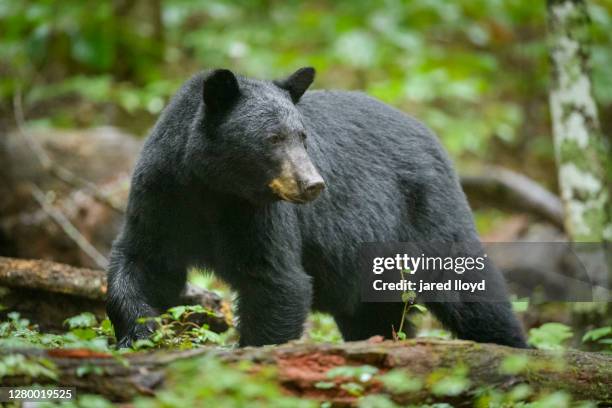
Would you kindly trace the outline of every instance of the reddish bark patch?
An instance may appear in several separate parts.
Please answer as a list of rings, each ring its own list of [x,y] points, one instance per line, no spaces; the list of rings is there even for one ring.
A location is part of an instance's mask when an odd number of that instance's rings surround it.
[[[327,354],[319,352],[312,353],[295,355],[280,355],[277,360],[278,374],[280,382],[285,390],[290,394],[322,401],[332,401],[340,406],[347,405],[353,405],[358,396],[351,394],[341,386],[346,383],[359,381],[352,378],[337,377],[329,379],[326,373],[331,369],[342,366],[351,365],[344,356],[335,354]],[[381,391],[382,387],[379,381],[374,379],[367,383],[360,383],[364,390],[364,395]],[[334,387],[326,388],[317,388],[317,382],[333,383]]]
[[[378,335],[376,336],[370,337],[367,341],[368,344],[374,344],[383,343],[385,340],[383,336]]]
[[[326,380],[326,374],[329,369],[340,366],[346,365],[346,360],[343,356],[331,354],[324,354],[319,352],[315,352],[310,354],[292,355],[282,355],[278,357],[278,362],[279,378],[283,381],[292,382],[297,384],[302,383],[306,385],[316,382]]]
[[[65,358],[81,358],[85,359],[90,358],[109,358],[113,357],[111,354],[100,352],[93,351],[88,349],[51,349],[47,351],[48,355],[52,357]]]

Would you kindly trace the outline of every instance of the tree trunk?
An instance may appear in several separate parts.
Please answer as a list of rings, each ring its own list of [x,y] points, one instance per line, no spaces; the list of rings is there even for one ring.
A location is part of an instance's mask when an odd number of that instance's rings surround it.
[[[467,341],[447,341],[420,339],[398,342],[373,340],[338,344],[308,344],[294,343],[278,346],[239,349],[203,348],[186,351],[137,353],[122,356],[129,364],[110,356],[85,350],[0,350],[0,362],[6,354],[21,354],[34,363],[42,358],[54,363],[57,376],[55,380],[42,377],[32,378],[13,373],[2,378],[3,385],[56,384],[66,387],[77,387],[79,393],[88,392],[100,394],[117,401],[127,401],[139,395],[151,395],[162,387],[168,373],[167,366],[173,362],[204,356],[214,356],[228,363],[251,362],[250,373],[265,367],[276,367],[275,381],[288,393],[300,397],[351,405],[357,402],[357,396],[349,394],[341,385],[359,380],[343,377],[328,378],[327,372],[334,367],[370,365],[378,369],[377,373],[363,385],[363,395],[385,393],[402,405],[427,401],[449,401],[458,404],[472,400],[471,391],[481,386],[490,386],[500,390],[507,390],[521,383],[529,384],[535,391],[564,389],[576,400],[594,400],[612,404],[612,355],[583,352],[572,350],[560,353],[532,350],[522,350],[490,344],[480,344]],[[406,369],[412,377],[422,378],[424,384],[431,383],[442,371],[455,369],[459,363],[467,367],[471,387],[460,395],[451,398],[432,395],[427,385],[418,391],[402,392],[386,387],[378,376],[396,368]],[[510,372],[499,367],[508,356],[527,355],[529,363],[522,369]],[[83,366],[100,367],[86,375],[78,376],[78,368]],[[331,385],[324,388],[316,385],[324,381]]]
[[[601,132],[589,74],[588,63],[589,52],[586,46],[589,26],[589,18],[584,0],[548,0],[548,18],[550,42],[550,55],[552,76],[550,96],[550,105],[560,188],[566,215],[565,223],[566,229],[573,241],[590,242],[612,241],[612,208],[610,202],[610,177],[606,163],[609,152],[609,147]]]

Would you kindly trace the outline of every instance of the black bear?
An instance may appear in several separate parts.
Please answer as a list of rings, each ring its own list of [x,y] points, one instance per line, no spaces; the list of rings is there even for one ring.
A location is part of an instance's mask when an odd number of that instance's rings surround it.
[[[302,68],[284,79],[269,81],[240,77],[225,68],[201,73],[186,82],[167,106],[147,140],[133,175],[125,224],[112,249],[109,272],[107,310],[121,348],[149,335],[152,327],[137,321],[139,317],[151,316],[175,305],[186,281],[186,270],[193,265],[210,269],[236,291],[238,327],[242,347],[282,343],[300,337],[309,311],[316,310],[332,313],[345,340],[365,339],[375,335],[390,337],[402,314],[402,303],[362,303],[356,254],[362,242],[478,241],[471,212],[450,161],[434,135],[422,123],[362,93],[338,91],[306,91],[314,79],[314,68]],[[525,348],[524,336],[508,301],[495,303],[457,302],[427,304],[436,317],[460,338]],[[501,274],[490,268],[488,275],[498,282]]]

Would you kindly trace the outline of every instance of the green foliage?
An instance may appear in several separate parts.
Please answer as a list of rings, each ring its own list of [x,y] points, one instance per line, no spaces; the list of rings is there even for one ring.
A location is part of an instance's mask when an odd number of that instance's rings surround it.
[[[547,51],[545,37],[545,7],[518,1],[463,0],[452,2],[437,0],[389,0],[373,2],[351,0],[299,2],[172,0],[156,3],[136,2],[99,2],[27,0],[0,0],[0,100],[8,109],[13,95],[21,88],[27,110],[51,119],[55,125],[81,126],[115,123],[144,132],[181,82],[200,68],[225,66],[250,75],[265,77],[284,74],[301,65],[313,65],[319,69],[318,87],[361,89],[420,117],[438,132],[451,153],[468,157],[475,155],[492,160],[504,150],[552,160],[552,145],[547,129]],[[591,29],[594,90],[605,111],[612,105],[612,48],[612,3],[601,0],[588,2],[593,21]]]
[[[375,367],[367,365],[363,365],[361,366],[341,366],[330,369],[326,374],[327,378],[332,379],[340,377],[351,378],[357,379],[361,382],[367,382],[371,380],[374,374],[378,373],[378,369]]]
[[[427,380],[430,385],[431,392],[435,395],[440,396],[457,396],[467,391],[471,384],[468,375],[469,370],[465,365],[460,364],[451,370],[443,369],[436,370],[429,376]]]
[[[566,341],[573,337],[573,334],[571,328],[561,323],[551,322],[553,323],[546,323],[538,328],[534,328],[529,331],[529,336],[528,343],[540,349],[556,350],[563,349]]]
[[[199,305],[193,306],[177,306],[170,309],[164,314],[154,317],[141,319],[141,323],[150,322],[155,324],[156,329],[152,335],[147,339],[137,340],[132,347],[136,350],[161,347],[168,348],[189,349],[208,344],[224,345],[229,333],[222,335],[210,330],[207,324],[198,324],[197,321],[204,315],[213,315],[215,313]]]
[[[94,327],[97,323],[96,317],[92,313],[88,312],[85,312],[67,319],[66,319],[64,323],[66,325],[71,329],[80,328],[90,328]]]
[[[83,348],[112,353],[116,352],[111,345],[114,340],[114,332],[108,318],[99,323],[92,313],[86,312],[67,319],[64,323],[70,331],[60,334],[42,333],[26,319],[21,318],[18,313],[13,312],[8,314],[8,320],[0,323],[0,347]],[[207,325],[201,325],[197,322],[205,315],[214,314],[210,311],[196,304],[196,306],[178,306],[170,309],[165,313],[159,316],[145,320],[150,320],[156,324],[157,328],[150,338],[135,342],[132,349],[137,350],[162,347],[184,349],[197,347],[211,344],[222,345],[234,334],[231,330],[221,335],[210,330]],[[83,373],[88,369],[82,368]]]
[[[28,378],[45,378],[55,380],[57,379],[56,369],[53,363],[47,359],[35,357],[29,358],[19,354],[10,354],[0,357],[0,379],[6,376],[13,376],[22,375]]]
[[[338,343],[342,341],[342,337],[332,316],[324,313],[315,312],[310,315],[307,325],[308,329],[306,334],[309,340],[316,342]]]
[[[395,393],[404,393],[417,392],[421,390],[423,386],[423,381],[419,378],[412,375],[407,370],[401,369],[394,369],[379,377],[379,379],[387,389]]]
[[[590,330],[583,335],[582,340],[583,343],[587,343],[596,344],[601,350],[605,352],[612,353],[612,326],[607,326],[605,327],[597,328]]]
[[[521,373],[525,371],[528,366],[530,361],[529,356],[522,354],[515,354],[507,357],[502,361],[499,369],[500,373],[508,375],[516,375]]]
[[[139,398],[134,403],[135,408],[178,407],[176,408],[205,406],[216,407],[265,407],[272,406],[282,408],[317,407],[316,402],[304,399],[287,396],[283,394],[274,380],[274,371],[263,369],[253,373],[250,364],[244,364],[237,366],[226,365],[211,357],[184,360],[174,364],[170,367],[165,389],[157,393],[155,398]]]
[[[21,318],[18,313],[12,312],[7,315],[8,320],[0,323],[0,347],[32,347],[55,348],[61,347],[66,348],[86,348],[94,350],[105,351],[109,351],[109,342],[113,334],[108,320],[103,321],[99,326],[94,316],[90,313],[84,313],[66,320],[66,324],[70,329],[67,333],[61,334],[41,333],[36,326],[31,324],[29,320]]]
[[[436,338],[438,339],[447,340],[453,338],[452,333],[447,330],[440,328],[431,328],[433,329],[428,329],[420,330],[418,334],[418,337]]]

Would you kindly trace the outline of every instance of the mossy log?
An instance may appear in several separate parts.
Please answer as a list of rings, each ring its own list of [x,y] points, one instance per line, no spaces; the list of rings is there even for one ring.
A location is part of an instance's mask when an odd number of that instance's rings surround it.
[[[275,367],[278,384],[289,394],[322,401],[330,401],[340,405],[353,405],[358,397],[350,394],[341,385],[355,379],[337,377],[330,379],[326,374],[334,367],[369,365],[378,368],[378,373],[364,386],[363,395],[384,393],[401,404],[450,399],[446,397],[432,395],[427,386],[438,373],[455,368],[459,365],[466,367],[471,386],[469,390],[451,399],[457,406],[472,399],[471,393],[476,387],[491,386],[501,390],[507,390],[519,384],[527,384],[537,391],[563,389],[577,400],[595,400],[607,404],[612,403],[612,355],[569,350],[561,353],[536,350],[520,350],[497,345],[455,340],[449,341],[422,339],[393,342],[374,338],[368,341],[333,344],[291,343],[286,345],[239,349],[203,348],[186,351],[161,351],[124,355],[125,362],[108,355],[80,350],[0,350],[0,359],[7,354],[20,354],[34,360],[44,358],[54,363],[57,373],[57,380],[33,379],[18,375],[6,376],[2,379],[3,385],[23,385],[48,382],[77,388],[79,393],[91,392],[104,395],[116,401],[127,401],[139,395],[152,395],[163,386],[170,365],[181,360],[214,356],[229,364],[250,361],[254,372],[265,367]],[[426,385],[421,391],[400,393],[386,387],[379,376],[393,369],[404,369],[412,376],[421,378]],[[527,355],[529,363],[521,369],[515,369],[512,373],[501,368],[508,356]],[[77,369],[83,366],[95,366],[101,368],[79,377]],[[323,381],[334,382],[336,386],[323,389],[316,385]]]

